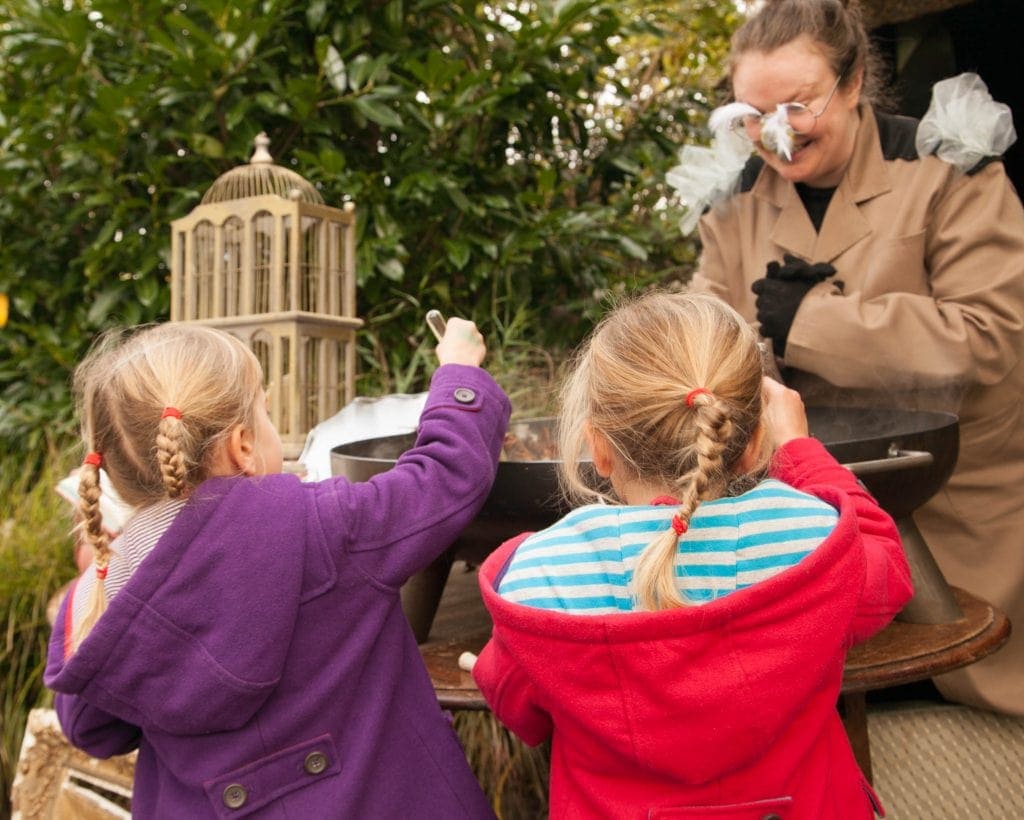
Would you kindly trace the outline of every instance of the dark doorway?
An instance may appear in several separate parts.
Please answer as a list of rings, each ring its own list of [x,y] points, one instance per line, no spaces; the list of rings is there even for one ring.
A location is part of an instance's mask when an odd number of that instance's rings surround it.
[[[883,26],[872,32],[872,37],[892,68],[892,84],[898,112],[918,117],[923,115],[930,99],[931,87],[936,81],[967,71],[977,73],[986,83],[994,99],[1011,107],[1019,140],[1007,150],[1004,160],[1006,169],[1019,194],[1024,191],[1024,143],[1024,46],[1020,37],[1024,31],[1024,4],[1019,0],[975,0],[946,11],[923,16],[905,23]]]

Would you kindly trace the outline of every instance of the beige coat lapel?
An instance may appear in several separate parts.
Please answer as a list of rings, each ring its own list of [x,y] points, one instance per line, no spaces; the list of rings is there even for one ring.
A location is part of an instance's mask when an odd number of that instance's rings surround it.
[[[787,253],[791,253],[811,262],[831,262],[871,232],[870,225],[859,209],[860,204],[891,189],[880,146],[876,122],[867,105],[862,105],[860,111],[862,119],[849,168],[834,194],[820,232],[816,233],[794,186],[774,173],[762,173],[752,189],[752,195],[778,208],[776,220],[770,231],[770,239]]]
[[[776,174],[762,172],[750,192],[754,197],[772,205],[776,215],[774,224],[770,227],[769,234],[770,240],[785,252],[806,259],[811,258],[817,239],[817,235],[804,206],[794,186]]]

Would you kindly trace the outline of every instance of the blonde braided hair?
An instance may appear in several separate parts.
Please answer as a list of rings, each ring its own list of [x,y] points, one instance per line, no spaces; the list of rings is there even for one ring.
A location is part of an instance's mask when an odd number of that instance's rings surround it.
[[[754,332],[733,309],[714,296],[658,292],[625,301],[605,316],[576,357],[562,391],[559,417],[560,475],[564,491],[572,502],[617,501],[609,487],[596,480],[586,461],[588,431],[602,435],[611,446],[620,473],[645,485],[672,488],[679,505],[672,526],[645,548],[636,565],[634,583],[640,603],[646,609],[662,609],[685,605],[676,587],[675,564],[680,537],[701,502],[726,495],[737,477],[736,468],[760,421],[762,364]],[[754,467],[757,477],[764,471],[766,456]]]
[[[687,531],[691,519],[701,501],[723,496],[730,479],[730,472],[725,461],[734,427],[727,410],[709,391],[703,391],[693,401],[684,402],[691,407],[696,435],[694,446],[697,464],[690,472],[680,477],[677,483],[679,504],[672,528],[661,535],[640,555],[634,573],[635,583],[641,605],[650,610],[680,606],[684,603],[678,591],[675,576],[675,560],[680,536]]]
[[[199,325],[172,323],[111,331],[101,335],[74,373],[74,386],[83,440],[91,453],[81,471],[80,492],[84,539],[94,550],[97,579],[87,613],[72,639],[76,648],[107,606],[103,580],[111,555],[109,535],[104,531],[100,509],[99,465],[91,454],[102,453],[103,468],[123,502],[136,509],[169,498],[184,498],[210,475],[218,446],[238,424],[253,427],[257,400],[261,400],[263,375],[258,360],[241,341],[222,331]]]
[[[95,583],[91,591],[85,616],[72,637],[73,645],[77,646],[106,609],[107,602],[104,583],[111,554],[110,545],[110,537],[103,525],[100,504],[101,491],[100,480],[100,454],[92,452],[86,458],[79,472],[79,507],[82,517],[80,530],[93,550],[95,570]],[[72,617],[70,613],[65,617]]]
[[[161,418],[156,439],[157,450],[156,454],[164,486],[168,497],[174,499],[181,497],[186,489],[186,459],[182,442],[184,431],[180,413],[168,413],[167,408]]]

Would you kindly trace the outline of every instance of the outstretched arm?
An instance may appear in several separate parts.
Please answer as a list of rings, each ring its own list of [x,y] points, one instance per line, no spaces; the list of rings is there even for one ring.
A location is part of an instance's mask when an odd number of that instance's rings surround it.
[[[843,506],[852,509],[860,536],[858,542],[863,550],[865,559],[864,585],[852,628],[851,643],[865,640],[887,625],[912,596],[913,592],[909,568],[895,523],[850,471],[838,463],[815,438],[798,438],[790,441],[777,451],[773,466],[773,474],[790,485],[816,495],[828,490],[838,490],[845,497]]]
[[[855,517],[865,557],[865,583],[853,626],[852,642],[856,643],[866,639],[885,626],[913,595],[909,568],[895,523],[854,475],[834,459],[820,442],[808,436],[808,426],[802,400],[796,392],[767,377],[764,381],[765,403],[763,418],[770,439],[778,446],[772,466],[773,476],[795,487],[818,495],[823,488],[831,488],[844,494]]]
[[[330,543],[339,543],[371,579],[396,588],[442,553],[477,514],[487,498],[496,475],[498,460],[510,412],[509,399],[489,375],[478,366],[486,350],[474,323],[452,318],[436,351],[442,366],[434,373],[414,446],[400,457],[393,468],[355,485],[340,477],[317,485],[321,523]]]

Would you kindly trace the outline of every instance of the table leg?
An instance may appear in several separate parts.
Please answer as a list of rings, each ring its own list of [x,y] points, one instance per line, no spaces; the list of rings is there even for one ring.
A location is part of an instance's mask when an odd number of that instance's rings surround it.
[[[903,546],[910,568],[914,591],[913,597],[895,617],[899,621],[915,624],[947,624],[963,619],[963,613],[951,588],[946,581],[927,544],[910,515],[896,521]]]
[[[418,644],[426,642],[454,560],[453,550],[448,549],[427,567],[414,575],[403,585],[401,592],[401,601],[403,610],[411,626]]]
[[[866,695],[863,691],[842,695],[840,700],[843,724],[851,744],[856,760],[869,784],[873,781],[867,722]]]

